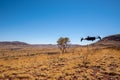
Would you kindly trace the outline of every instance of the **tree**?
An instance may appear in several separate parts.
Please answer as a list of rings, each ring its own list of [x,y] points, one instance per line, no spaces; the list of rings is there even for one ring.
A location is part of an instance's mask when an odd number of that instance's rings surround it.
[[[57,42],[57,44],[58,48],[63,52],[61,53],[65,53],[67,48],[69,48],[69,43],[70,41],[68,37],[60,37]]]

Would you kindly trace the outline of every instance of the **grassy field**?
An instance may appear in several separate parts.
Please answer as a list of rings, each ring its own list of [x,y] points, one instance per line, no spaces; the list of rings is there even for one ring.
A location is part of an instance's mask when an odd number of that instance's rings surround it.
[[[120,80],[120,49],[104,48],[86,47],[80,47],[70,48],[68,51],[68,53],[61,54],[58,48],[48,48],[30,47],[26,47],[24,48],[11,48],[13,49],[5,48],[0,48],[0,80]]]

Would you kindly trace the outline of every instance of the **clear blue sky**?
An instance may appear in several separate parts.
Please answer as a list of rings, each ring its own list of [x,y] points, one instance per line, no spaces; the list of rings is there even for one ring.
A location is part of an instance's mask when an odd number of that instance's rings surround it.
[[[55,44],[58,38],[61,37],[69,37],[71,41],[72,44],[86,44],[89,42],[80,42],[80,38],[82,37],[91,36],[98,36],[98,35],[102,37],[114,34],[119,34],[120,32],[120,0],[0,0],[0,41],[21,41],[30,43],[34,44],[38,43],[39,44]]]

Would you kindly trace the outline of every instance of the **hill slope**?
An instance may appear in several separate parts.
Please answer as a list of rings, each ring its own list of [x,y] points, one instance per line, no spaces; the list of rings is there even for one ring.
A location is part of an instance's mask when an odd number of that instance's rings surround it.
[[[117,35],[113,35],[105,37],[101,40],[91,45],[106,47],[109,47],[120,48],[120,34],[115,34]]]
[[[28,45],[28,44],[24,42],[14,41],[13,42],[7,41],[3,41],[5,42],[0,42],[0,46],[13,45]]]

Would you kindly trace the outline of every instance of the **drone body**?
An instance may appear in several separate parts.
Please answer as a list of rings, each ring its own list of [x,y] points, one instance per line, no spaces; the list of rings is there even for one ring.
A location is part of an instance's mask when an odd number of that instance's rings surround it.
[[[101,37],[100,36],[96,37],[92,37],[88,36],[87,38],[81,38],[81,41],[85,40],[89,41],[93,41],[97,39],[101,40]]]

